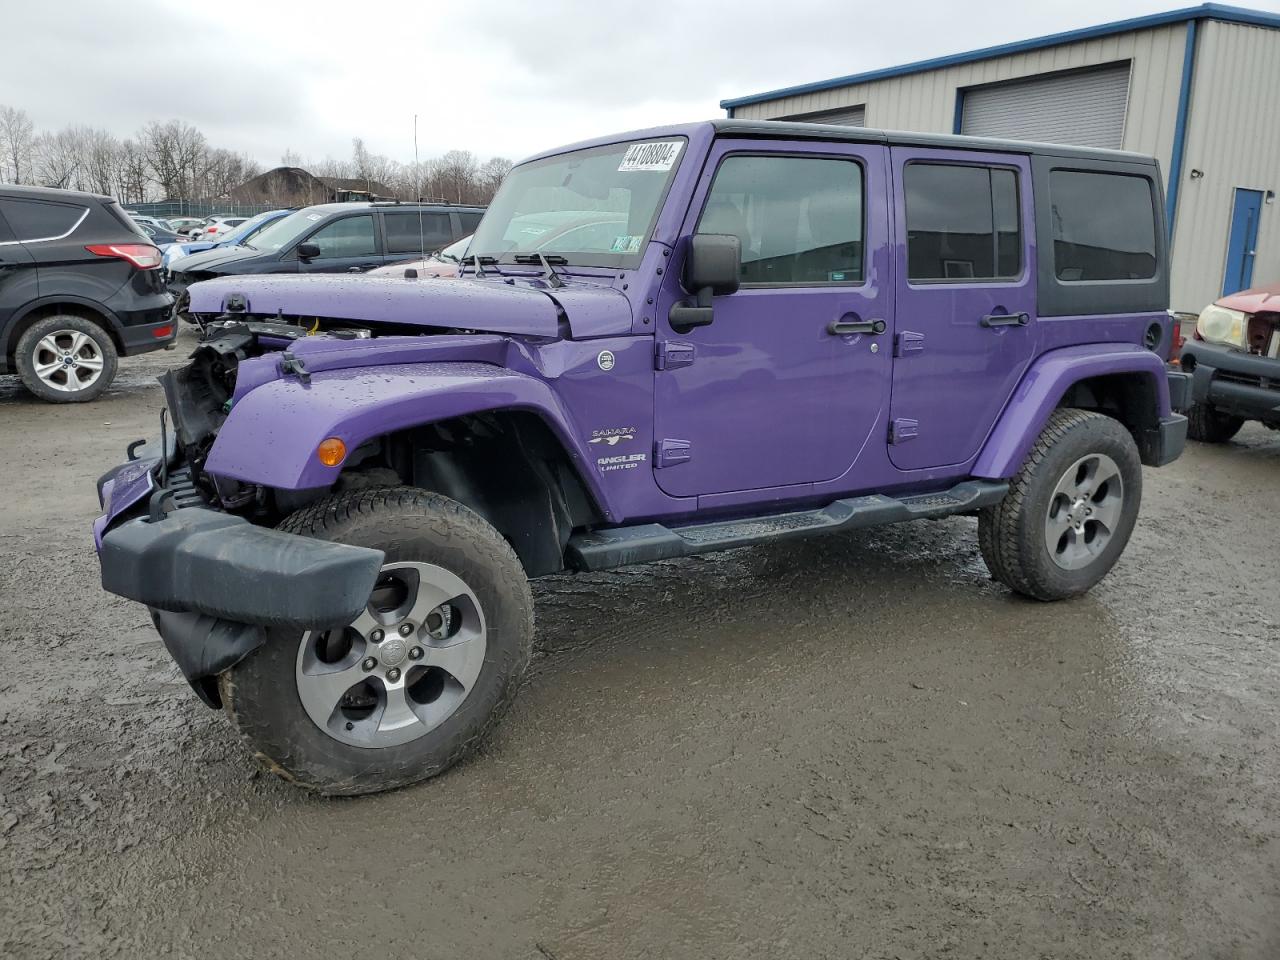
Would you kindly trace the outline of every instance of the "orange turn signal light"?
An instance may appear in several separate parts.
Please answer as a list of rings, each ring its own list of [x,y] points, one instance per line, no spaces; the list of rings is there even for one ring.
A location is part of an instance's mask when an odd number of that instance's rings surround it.
[[[317,446],[317,456],[321,463],[331,467],[336,466],[344,460],[347,452],[345,444],[342,440],[336,437],[328,437]]]

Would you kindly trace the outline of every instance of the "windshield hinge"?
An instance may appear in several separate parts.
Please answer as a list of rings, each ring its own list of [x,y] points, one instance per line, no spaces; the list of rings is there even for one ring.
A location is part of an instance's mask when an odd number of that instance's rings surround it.
[[[282,375],[295,374],[303,384],[310,384],[310,375],[306,368],[303,360],[286,351],[283,354],[279,363],[279,368]]]

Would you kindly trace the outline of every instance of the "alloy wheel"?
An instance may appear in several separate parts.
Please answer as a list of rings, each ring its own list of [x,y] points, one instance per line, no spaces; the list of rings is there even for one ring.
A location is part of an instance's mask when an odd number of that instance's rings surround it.
[[[1062,475],[1051,495],[1044,524],[1046,546],[1055,564],[1063,569],[1077,570],[1086,566],[1102,553],[1118,529],[1123,514],[1124,486],[1119,467],[1112,458],[1104,454],[1094,453],[1080,458]]]

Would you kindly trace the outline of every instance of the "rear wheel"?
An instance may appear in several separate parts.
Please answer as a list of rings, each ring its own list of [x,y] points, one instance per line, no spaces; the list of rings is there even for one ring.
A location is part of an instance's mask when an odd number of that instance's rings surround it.
[[[15,355],[17,371],[26,387],[35,395],[49,402],[87,402],[99,396],[112,382],[117,368],[117,351],[107,331],[90,320],[74,315],[54,315],[39,320],[24,332],[17,345]]]
[[[1192,406],[1188,414],[1188,435],[1195,440],[1208,443],[1223,443],[1233,438],[1239,431],[1245,422],[1244,418],[1233,416],[1223,413],[1204,403],[1197,403]]]
[[[218,678],[225,711],[268,770],[301,785],[327,794],[362,794],[394,788],[441,773],[476,747],[509,706],[529,657],[533,630],[532,599],[522,567],[507,542],[483,519],[457,502],[433,493],[401,487],[338,495],[297,512],[281,525],[286,531],[384,550],[387,559],[366,607],[351,623],[328,631],[273,631],[265,645]]]
[[[1122,424],[1100,413],[1075,409],[1056,410],[1010,484],[1009,494],[1000,503],[979,512],[979,537],[981,552],[994,578],[1020,593],[1041,600],[1055,600],[1083,594],[1104,577],[1122,553],[1136,522],[1142,494],[1141,462],[1133,438]]]

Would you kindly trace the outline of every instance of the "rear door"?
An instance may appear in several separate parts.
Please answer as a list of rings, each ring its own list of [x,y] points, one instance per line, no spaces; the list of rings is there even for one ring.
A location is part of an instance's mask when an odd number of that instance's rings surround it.
[[[714,323],[683,333],[670,328],[670,305],[688,297],[672,269],[658,311],[654,466],[658,483],[669,495],[688,496],[755,491],[833,480],[847,473],[883,427],[889,389],[892,277],[885,147],[852,143],[776,145],[768,142],[724,140],[713,147],[682,232],[738,235],[743,254],[740,290],[714,299]]]
[[[312,243],[320,248],[320,254],[307,262],[299,261],[299,271],[305,273],[363,272],[383,263],[383,253],[375,227],[374,214],[370,212],[333,219],[319,228],[301,242]]]
[[[38,297],[38,276],[32,256],[17,239],[8,225],[4,212],[7,201],[0,197],[0,335],[4,331],[10,320],[19,309]]]
[[[1034,354],[1036,338],[1036,297],[1031,185],[1029,161],[1024,156],[894,147],[891,151],[895,187],[897,236],[905,240],[905,269],[899,270],[889,446],[890,460],[901,470],[959,465],[975,456]]]
[[[449,212],[431,211],[400,211],[383,213],[386,247],[385,263],[394,263],[417,259],[420,253],[427,256],[449,245],[453,238],[453,226]]]

